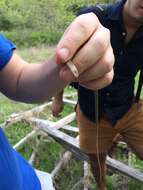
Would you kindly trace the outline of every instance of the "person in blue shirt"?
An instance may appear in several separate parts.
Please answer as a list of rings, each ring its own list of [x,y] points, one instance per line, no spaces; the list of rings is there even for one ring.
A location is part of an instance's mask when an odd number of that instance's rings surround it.
[[[105,162],[107,154],[111,150],[112,144],[117,135],[121,135],[126,143],[129,145],[139,158],[143,159],[143,101],[139,100],[137,103],[135,100],[134,90],[135,82],[135,76],[139,70],[143,69],[143,0],[120,0],[113,4],[101,5],[99,4],[95,6],[85,8],[80,11],[79,15],[91,12],[95,13],[98,17],[101,23],[104,26],[110,30],[111,34],[111,43],[115,57],[114,72],[114,77],[112,83],[99,91],[99,120],[98,125],[96,125],[95,94],[93,90],[87,88],[79,83],[77,88],[78,92],[77,121],[78,120],[80,140],[80,148],[88,154],[91,162],[91,168],[100,190],[106,190],[107,188],[105,179],[106,171],[106,167]],[[53,115],[57,116],[63,108],[62,96],[62,92],[55,97],[53,104],[53,108],[52,106]]]
[[[110,35],[108,30],[102,26],[95,15],[91,13],[77,17],[66,31],[58,44],[54,55],[42,64],[30,64],[25,61],[17,54],[15,45],[10,41],[0,34],[0,91],[5,95],[13,100],[31,103],[48,101],[47,100],[59,91],[67,84],[74,80],[81,82],[85,86],[91,89],[94,89],[103,87],[111,82],[113,77],[113,69],[114,57],[110,42]],[[41,184],[34,170],[21,155],[14,150],[10,144],[1,128],[0,129],[0,190],[41,190]],[[67,67],[66,63],[70,61],[71,70]],[[78,78],[75,78],[74,71],[79,74]],[[93,49],[93,40],[97,46],[94,46],[94,52]],[[98,64],[98,60],[102,60],[102,64]],[[96,70],[96,75],[93,75],[93,70]],[[109,62],[107,56],[111,58]]]

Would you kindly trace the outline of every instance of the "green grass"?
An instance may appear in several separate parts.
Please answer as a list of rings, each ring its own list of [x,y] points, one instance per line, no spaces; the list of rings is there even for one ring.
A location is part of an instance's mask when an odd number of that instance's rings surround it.
[[[23,48],[21,48],[16,51],[18,51],[18,55],[19,53],[26,61],[34,63],[35,62],[37,63],[42,62],[48,59],[52,54],[55,49],[55,47],[53,46],[47,46],[49,47],[42,46],[37,47],[39,48],[32,47],[27,49]]]
[[[56,164],[61,157],[64,151],[63,147],[50,138],[41,139],[41,142],[38,148],[38,156],[34,165],[35,167],[45,171],[51,172],[54,168]],[[75,184],[82,179],[83,175],[83,162],[73,157],[72,158],[66,167],[60,172],[56,178],[55,182],[57,190],[71,190],[75,186],[76,190],[83,190],[81,183]],[[15,102],[10,100],[1,94],[0,97],[0,122],[2,123],[10,114],[24,111],[30,109],[35,105],[28,104]],[[42,62],[48,58],[52,53],[54,51],[54,47],[50,46],[51,47],[43,47],[45,46],[37,48],[21,49],[17,52],[25,59],[29,62]],[[33,126],[31,126],[25,122],[19,122],[6,129],[5,130],[6,134],[8,138],[13,145],[17,142],[32,130]],[[35,148],[35,142],[39,138],[34,138],[21,149],[20,148],[20,153],[28,160],[32,152],[32,148]],[[141,184],[133,180],[129,180],[128,187],[129,185],[129,190],[143,190],[142,184]],[[46,119],[51,119],[55,121],[58,120],[51,116],[51,113],[47,108],[43,113],[38,115],[38,117]],[[118,175],[113,175],[115,176],[107,177],[108,183],[108,189],[113,190],[117,176]],[[132,160],[133,166],[143,171],[142,161],[135,157],[134,155]],[[62,117],[75,110],[73,109],[75,108],[65,105],[64,112],[60,115]],[[95,182],[92,177],[90,180],[90,190],[95,190],[96,186]],[[66,90],[66,93],[70,93],[73,89],[69,86]],[[118,156],[122,161],[126,161],[124,157]],[[76,124],[74,121],[73,125],[75,126]],[[73,135],[72,133],[69,134]]]

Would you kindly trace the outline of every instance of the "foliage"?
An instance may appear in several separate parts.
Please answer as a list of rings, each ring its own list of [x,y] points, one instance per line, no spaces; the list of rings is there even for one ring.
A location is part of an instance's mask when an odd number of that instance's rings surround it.
[[[96,4],[96,0],[68,0],[70,1],[62,0],[34,0],[0,0],[0,24],[1,32],[3,33],[10,39],[19,46],[35,46],[39,44],[53,44],[57,42],[65,29],[70,23],[74,18],[76,14],[81,7],[92,5]],[[104,0],[99,0],[98,2],[108,2],[110,1]]]

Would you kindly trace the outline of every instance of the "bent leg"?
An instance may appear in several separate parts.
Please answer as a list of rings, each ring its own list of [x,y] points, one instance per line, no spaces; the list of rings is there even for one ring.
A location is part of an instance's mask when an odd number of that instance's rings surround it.
[[[119,141],[123,141],[123,138],[119,133],[114,137],[111,148],[109,149],[108,154],[111,158],[116,158],[117,152],[117,148]]]
[[[100,190],[106,190],[105,174],[106,172],[105,162],[107,153],[111,146],[114,138],[116,136],[117,132],[112,126],[110,122],[107,119],[103,118],[99,121],[99,125],[97,126],[96,123],[89,121],[81,111],[78,105],[77,107],[77,119],[79,128],[80,144],[80,148],[89,155],[91,167],[93,174]],[[97,128],[98,127],[98,131]]]
[[[140,103],[135,103],[124,117],[120,122],[119,125],[120,125],[118,129],[120,129],[120,132],[123,136],[126,143],[130,146],[133,151],[139,158],[143,160],[143,101],[138,102]]]
[[[95,179],[97,183],[98,188],[101,190],[105,190],[107,189],[106,186],[106,163],[105,165],[106,157],[106,153],[100,153],[99,155],[95,154],[88,154],[89,156],[91,168],[91,170]]]

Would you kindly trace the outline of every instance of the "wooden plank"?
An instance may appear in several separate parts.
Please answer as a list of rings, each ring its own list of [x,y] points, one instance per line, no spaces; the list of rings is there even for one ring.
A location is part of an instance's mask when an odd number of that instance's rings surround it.
[[[35,114],[37,114],[43,111],[44,111],[45,108],[51,106],[52,104],[52,102],[48,102],[48,103],[40,105],[41,106],[37,106],[29,110],[22,112],[18,113],[14,113],[9,116],[8,117],[5,122],[0,124],[0,125],[2,128],[6,128],[6,127],[10,126],[15,123],[23,120],[33,116]]]
[[[75,106],[77,103],[77,101],[75,101],[64,98],[63,101],[65,103]]]
[[[46,125],[48,124],[48,125],[52,130],[56,130],[59,129],[75,120],[76,114],[74,111],[73,113],[72,113],[65,117],[61,119],[56,122],[52,123],[52,122],[46,120],[38,119],[34,118],[33,116],[34,119],[35,120],[33,121],[41,122]],[[32,118],[29,118],[28,121],[32,122],[33,120]],[[49,125],[50,123],[50,127]]]
[[[89,171],[90,171],[88,162],[84,161],[84,177],[83,182],[84,186],[83,190],[89,190],[89,176],[90,178]]]
[[[55,167],[51,174],[52,179],[55,178],[61,169],[61,168],[65,167],[65,164],[66,166],[69,161],[72,155],[73,154],[69,151],[66,151],[63,155],[62,157]]]
[[[63,125],[65,126],[61,126],[61,128],[66,130],[69,131],[77,133],[79,133],[79,128],[75,126],[67,125]],[[47,120],[46,119],[46,124],[52,126],[56,125],[55,124],[55,122]],[[43,121],[44,121],[44,120],[43,119]]]
[[[40,129],[52,137],[58,142],[64,146],[69,150],[77,157],[82,160],[89,162],[88,156],[84,152],[80,150],[79,145],[79,141],[74,138],[58,130],[54,130],[43,122],[42,120],[36,119],[32,118],[34,119],[31,119],[31,122],[34,122],[38,127]],[[116,160],[109,157],[107,157],[107,161],[106,162],[108,167],[109,167],[125,175],[137,180],[141,182],[143,182],[143,173],[142,173],[135,169],[128,166],[121,162]]]
[[[73,113],[72,113],[58,121],[54,123],[52,127],[55,129],[58,129],[62,127],[63,126],[68,125],[66,124],[70,123],[75,120],[76,114],[74,111]]]
[[[31,153],[33,154],[31,155],[29,160],[28,161],[29,164],[32,165],[34,164],[32,163],[34,163],[36,158],[37,152],[35,150]]]
[[[64,129],[68,131],[79,133],[79,128],[78,127],[74,127],[70,125],[66,125],[61,128]]]
[[[26,136],[13,146],[13,148],[17,150],[21,148],[27,141],[35,136],[36,136],[38,131],[37,130],[33,130],[33,131],[27,134]]]

